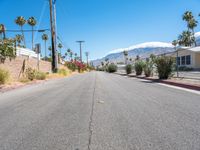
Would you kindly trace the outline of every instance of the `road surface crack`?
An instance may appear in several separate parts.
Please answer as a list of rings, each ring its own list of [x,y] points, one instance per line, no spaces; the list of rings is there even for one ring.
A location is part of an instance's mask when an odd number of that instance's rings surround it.
[[[92,99],[92,105],[90,117],[89,124],[89,133],[88,146],[88,150],[91,150],[91,146],[90,148],[91,144],[93,131],[92,124],[93,126],[93,121],[94,107],[95,98],[96,84],[96,72],[95,74],[95,80],[93,92]]]

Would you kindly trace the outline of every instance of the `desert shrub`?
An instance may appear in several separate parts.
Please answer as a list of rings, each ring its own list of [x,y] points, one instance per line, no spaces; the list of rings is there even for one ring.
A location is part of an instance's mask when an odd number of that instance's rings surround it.
[[[75,71],[77,68],[77,66],[72,62],[66,62],[65,66],[67,66],[69,70],[70,69],[71,71]]]
[[[126,73],[129,74],[133,73],[132,72],[132,68],[133,68],[131,64],[127,64],[129,65],[126,65],[125,70],[126,68]]]
[[[32,81],[35,79],[38,80],[45,80],[46,78],[46,73],[35,70],[37,69],[27,68],[25,74],[26,74],[26,78]]]
[[[35,77],[35,79],[40,80],[45,80],[46,78],[46,73],[38,71],[37,70]]]
[[[9,79],[10,75],[9,71],[8,71],[4,69],[1,69],[0,67],[0,85],[3,84],[5,84]]]
[[[155,63],[157,68],[158,76],[159,74],[159,79],[168,79],[171,74],[172,74],[173,68],[174,58],[165,56],[160,57],[156,58]]]
[[[147,61],[144,63],[143,70],[144,68],[144,73],[146,77],[149,77],[153,75],[153,65],[154,65],[151,61]]]
[[[35,79],[36,78],[36,74],[37,70],[31,68],[27,68],[25,72],[27,79],[31,80],[31,81]]]
[[[24,78],[20,78],[19,81],[23,83],[27,83],[31,81],[27,78],[23,77]]]
[[[109,64],[107,68],[107,72],[112,73],[116,72],[117,70],[117,66],[114,64]]]
[[[59,69],[58,72],[58,74],[65,76],[67,76],[68,73],[67,70],[62,68],[63,69]]]
[[[139,60],[139,62],[138,60],[135,64],[135,68],[136,74],[138,77],[138,75],[142,75],[144,64],[144,62]]]

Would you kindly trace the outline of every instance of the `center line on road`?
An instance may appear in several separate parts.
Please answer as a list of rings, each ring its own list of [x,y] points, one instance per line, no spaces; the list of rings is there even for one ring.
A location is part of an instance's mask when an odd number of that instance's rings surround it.
[[[92,126],[93,120],[94,106],[95,95],[96,87],[96,72],[95,75],[95,80],[93,93],[92,100],[92,105],[90,117],[89,126],[89,137],[88,146],[88,150],[91,150],[90,146],[91,146],[92,137],[93,131]]]

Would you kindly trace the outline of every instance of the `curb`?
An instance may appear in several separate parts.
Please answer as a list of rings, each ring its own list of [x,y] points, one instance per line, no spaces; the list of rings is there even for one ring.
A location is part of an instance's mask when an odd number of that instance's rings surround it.
[[[148,80],[153,82],[167,84],[167,85],[171,85],[179,87],[193,90],[200,91],[200,86],[198,86],[190,84],[181,83],[170,81],[157,79],[153,79],[145,77],[139,77],[135,75],[125,75],[129,77],[134,77],[140,79]],[[118,73],[117,73],[115,74],[122,75]],[[122,76],[125,76],[123,73]]]

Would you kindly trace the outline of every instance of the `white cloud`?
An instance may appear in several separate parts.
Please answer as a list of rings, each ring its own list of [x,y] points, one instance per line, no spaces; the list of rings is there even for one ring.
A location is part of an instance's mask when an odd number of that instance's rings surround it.
[[[143,43],[131,46],[127,48],[122,48],[113,50],[108,53],[108,54],[119,53],[124,51],[124,50],[128,51],[140,48],[152,48],[156,47],[154,48],[159,47],[169,47],[169,48],[174,46],[170,43],[158,42],[145,42],[147,43]]]

